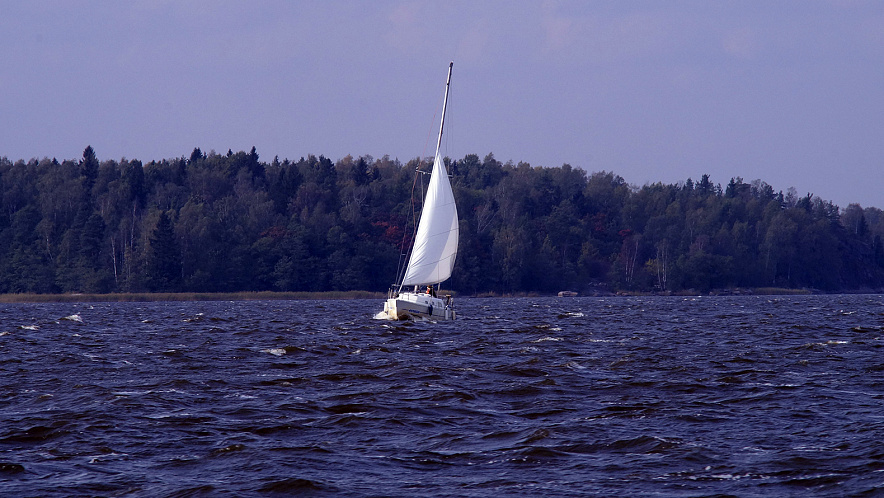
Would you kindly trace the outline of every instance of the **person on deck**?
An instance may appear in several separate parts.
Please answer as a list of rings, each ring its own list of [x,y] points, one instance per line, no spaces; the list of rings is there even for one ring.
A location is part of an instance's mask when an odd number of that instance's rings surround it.
[[[436,293],[432,286],[427,286],[426,294],[427,292],[427,294],[433,296],[431,297],[436,297]]]

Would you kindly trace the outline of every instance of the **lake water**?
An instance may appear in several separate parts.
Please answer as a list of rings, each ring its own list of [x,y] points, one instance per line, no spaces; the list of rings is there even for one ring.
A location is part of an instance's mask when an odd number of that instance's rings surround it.
[[[875,495],[884,493],[884,295],[803,296],[457,299],[458,322],[391,323],[371,318],[383,307],[380,300],[148,303],[0,304],[0,494],[4,496],[225,496],[304,494],[319,496],[805,496]]]

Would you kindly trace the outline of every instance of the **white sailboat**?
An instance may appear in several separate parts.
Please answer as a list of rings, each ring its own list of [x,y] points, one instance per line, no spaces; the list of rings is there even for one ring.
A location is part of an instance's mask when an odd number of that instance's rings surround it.
[[[453,63],[450,62],[444,97],[440,127],[433,166],[415,239],[402,282],[395,288],[391,289],[384,306],[383,318],[399,320],[419,318],[436,319],[455,319],[452,297],[448,295],[440,297],[436,294],[436,286],[450,277],[455,263],[459,234],[457,213],[452,188],[440,152]]]

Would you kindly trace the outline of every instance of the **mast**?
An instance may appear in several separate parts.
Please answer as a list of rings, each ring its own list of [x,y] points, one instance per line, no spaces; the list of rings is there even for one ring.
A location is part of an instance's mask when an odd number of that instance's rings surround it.
[[[453,60],[449,64],[449,69],[446,82],[440,127],[434,159],[434,172],[431,176],[431,184],[433,181],[433,177],[438,174],[435,170],[436,166],[435,163],[439,161],[439,155],[443,133],[445,116],[447,108],[447,104],[449,95],[450,82],[453,65]],[[404,272],[402,281],[399,286],[399,293],[403,289],[411,267],[412,260],[415,256],[415,247],[413,243],[411,250],[411,255],[409,259]],[[423,219],[427,211],[422,211],[421,219],[421,223],[425,223]],[[427,207],[426,202],[430,197],[428,191],[428,195],[425,200],[424,209]],[[446,173],[444,165],[441,165],[441,172]],[[418,238],[420,238],[420,225],[418,228]],[[450,195],[450,186],[447,187]],[[445,179],[447,184],[447,174]],[[454,216],[456,217],[456,212]]]
[[[438,155],[441,145],[442,138],[444,125],[444,121],[447,107],[447,103],[448,99],[450,82],[453,65],[453,61],[451,61],[449,65],[449,69],[446,83],[444,100],[443,101],[443,105],[442,114],[439,133],[436,150],[436,154]]]

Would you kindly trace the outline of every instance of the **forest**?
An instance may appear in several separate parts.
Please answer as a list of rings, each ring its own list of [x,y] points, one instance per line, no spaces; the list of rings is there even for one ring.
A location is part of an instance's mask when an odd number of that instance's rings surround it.
[[[196,147],[189,156],[145,163],[128,159],[100,161],[90,145],[78,160],[0,160],[0,293],[68,293],[388,290],[407,255],[416,222],[430,161],[348,156],[335,162],[323,156],[262,162],[253,146],[250,152],[205,153]],[[631,185],[613,172],[587,172],[566,164],[559,167],[538,167],[469,154],[461,159],[446,159],[460,215],[460,244],[454,275],[442,287],[463,294],[553,293],[565,289],[584,293],[709,291],[768,287],[808,289],[824,292],[881,290],[884,286],[884,214],[880,209],[852,204],[843,209],[810,193],[800,196],[794,189],[778,190],[763,181],[732,178],[722,186],[705,175],[674,184]]]

